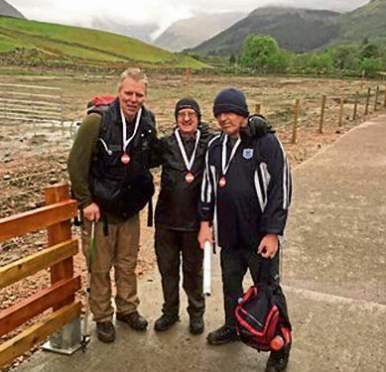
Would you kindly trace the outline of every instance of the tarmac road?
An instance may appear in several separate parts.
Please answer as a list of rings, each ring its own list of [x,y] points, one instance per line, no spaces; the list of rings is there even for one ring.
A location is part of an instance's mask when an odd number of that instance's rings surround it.
[[[331,146],[293,171],[294,185],[293,203],[287,230],[287,242],[283,263],[283,281],[294,329],[294,342],[288,372],[329,372],[333,371],[352,372],[386,372],[386,325],[386,116],[383,115],[352,130]],[[140,281],[141,312],[151,320],[148,332],[138,333],[121,324],[117,324],[117,339],[114,344],[106,345],[99,342],[94,337],[85,354],[78,352],[70,357],[40,351],[16,370],[20,372],[92,372],[143,372],[147,371],[172,372],[209,371],[234,372],[263,372],[268,355],[257,352],[238,343],[217,347],[206,345],[205,334],[196,337],[189,334],[185,300],[184,295],[180,322],[166,334],[156,334],[153,329],[154,322],[160,314],[162,295],[158,272],[152,272]],[[223,324],[221,281],[218,262],[214,262],[213,295],[207,299],[206,327],[208,331]]]

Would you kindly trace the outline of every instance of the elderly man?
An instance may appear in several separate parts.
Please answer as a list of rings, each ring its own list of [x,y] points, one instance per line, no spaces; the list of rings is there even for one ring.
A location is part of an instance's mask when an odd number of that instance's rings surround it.
[[[155,247],[158,265],[161,275],[164,300],[161,317],[155,322],[155,330],[159,332],[166,331],[179,320],[179,289],[181,258],[182,256],[183,287],[188,297],[189,329],[192,334],[201,334],[204,330],[203,316],[205,308],[203,293],[203,276],[202,267],[203,253],[198,243],[197,238],[200,225],[197,206],[199,199],[200,187],[204,170],[205,156],[207,145],[211,137],[208,126],[201,122],[201,112],[198,104],[193,98],[183,98],[176,103],[175,113],[176,126],[171,134],[162,138],[161,143],[162,154],[160,158],[162,167],[161,188],[157,204],[155,216],[156,231],[155,236]]]
[[[139,245],[140,226],[139,221],[139,212],[150,200],[154,192],[153,180],[149,168],[150,151],[156,138],[155,121],[154,115],[144,107],[147,96],[148,79],[140,69],[130,68],[123,72],[120,78],[117,98],[106,110],[90,112],[83,121],[70,154],[68,165],[73,192],[79,203],[83,221],[82,247],[88,262],[91,256],[90,308],[97,325],[97,336],[101,342],[113,342],[115,338],[115,331],[112,321],[114,310],[111,301],[111,292],[110,269],[114,267],[117,292],[115,298],[117,320],[124,322],[134,329],[142,331],[146,329],[148,323],[138,312],[137,280],[135,272]],[[92,255],[90,253],[91,222],[95,222],[95,246]]]
[[[220,257],[222,273],[225,319],[225,325],[207,335],[208,344],[219,345],[237,340],[235,310],[238,299],[243,293],[242,282],[248,268],[256,285],[259,281],[262,257],[271,260],[269,278],[271,282],[279,282],[279,237],[283,234],[286,223],[291,193],[291,180],[287,157],[279,140],[259,116],[249,116],[245,95],[239,89],[227,88],[220,92],[214,100],[213,112],[222,130],[222,134],[214,138],[210,143],[208,148],[207,159],[200,204],[201,226],[199,237],[200,246],[204,246],[205,241],[213,241],[210,223],[214,221],[217,243],[221,250]],[[287,366],[291,343],[278,351],[272,351],[269,358],[266,371],[272,372],[283,371]]]

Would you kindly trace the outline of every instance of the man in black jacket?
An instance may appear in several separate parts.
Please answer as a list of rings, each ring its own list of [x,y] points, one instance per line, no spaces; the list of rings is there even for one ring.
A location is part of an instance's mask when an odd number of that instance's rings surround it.
[[[243,293],[242,282],[248,268],[256,285],[259,281],[262,257],[271,260],[269,278],[271,282],[279,282],[279,238],[283,235],[287,217],[291,194],[291,178],[287,157],[279,140],[259,116],[249,116],[248,107],[243,92],[234,88],[227,88],[220,92],[214,100],[213,112],[222,130],[222,134],[216,137],[209,143],[200,203],[201,227],[198,240],[203,248],[205,241],[213,241],[210,223],[214,223],[216,242],[221,249],[220,255],[222,274],[225,317],[225,324],[215,331],[209,333],[207,340],[211,345],[219,345],[237,340],[235,310],[238,299]],[[290,348],[290,344],[279,351],[271,352],[267,366],[267,371],[272,372],[283,371],[287,366]],[[261,131],[255,128],[266,129]]]
[[[118,88],[118,97],[106,110],[90,112],[83,121],[70,154],[68,165],[74,196],[78,200],[83,222],[82,247],[91,269],[90,300],[91,311],[97,324],[97,337],[103,342],[113,342],[115,338],[115,331],[112,321],[114,310],[111,301],[110,269],[114,265],[117,290],[115,301],[117,312],[117,320],[124,322],[136,330],[145,330],[148,323],[138,312],[137,280],[135,272],[139,246],[139,212],[151,198],[154,192],[153,178],[149,170],[151,149],[156,139],[155,121],[154,115],[144,107],[147,95],[147,78],[140,69],[131,68],[122,73]],[[91,223],[95,221],[95,244],[94,251],[90,252]]]
[[[161,139],[162,160],[161,188],[155,212],[155,247],[158,266],[161,274],[164,302],[162,310],[163,314],[155,323],[155,330],[160,332],[167,330],[179,320],[179,289],[181,256],[182,258],[183,286],[188,298],[188,311],[190,318],[190,333],[199,334],[204,331],[204,325],[203,316],[205,308],[203,293],[203,276],[202,267],[203,253],[197,241],[198,231],[200,226],[198,216],[198,205],[200,189],[204,168],[204,162],[207,145],[211,137],[208,127],[201,123],[201,114],[199,104],[192,98],[183,98],[177,102],[175,109],[175,117],[177,125],[172,134]]]

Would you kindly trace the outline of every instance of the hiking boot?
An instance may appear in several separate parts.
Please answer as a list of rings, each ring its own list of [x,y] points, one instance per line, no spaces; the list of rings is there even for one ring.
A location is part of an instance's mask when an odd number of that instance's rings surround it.
[[[127,324],[132,328],[139,331],[143,331],[147,328],[148,322],[145,318],[140,315],[138,311],[135,311],[130,313],[126,314],[117,313],[116,316],[117,320],[123,322]]]
[[[154,327],[155,331],[159,332],[163,332],[169,330],[179,319],[178,315],[175,315],[163,314],[155,323]]]
[[[198,317],[190,317],[190,321],[189,328],[191,334],[196,334],[194,335],[202,334],[204,331],[204,321],[202,316]]]
[[[115,338],[115,330],[113,325],[111,321],[107,321],[105,322],[98,322],[96,323],[97,329],[97,338],[102,342],[106,343],[110,343],[114,342]]]
[[[207,342],[212,345],[221,345],[238,340],[238,336],[235,329],[229,327],[229,326],[225,325],[207,335]]]
[[[271,351],[270,355],[268,359],[265,372],[279,372],[283,371],[287,368],[291,346],[291,344],[290,344],[286,346],[285,346],[281,349],[277,351]]]

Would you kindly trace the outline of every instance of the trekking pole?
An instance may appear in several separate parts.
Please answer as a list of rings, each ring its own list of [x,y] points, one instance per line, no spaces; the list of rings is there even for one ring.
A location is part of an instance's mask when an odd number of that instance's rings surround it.
[[[87,288],[86,292],[87,294],[86,309],[83,321],[83,328],[81,346],[83,352],[86,352],[86,347],[90,339],[91,334],[89,328],[90,306],[90,296],[91,274],[91,269],[93,261],[94,250],[95,242],[95,225],[96,223],[94,219],[92,222],[91,229],[90,247],[88,265],[88,269]]]
[[[203,291],[204,295],[209,296],[211,295],[211,245],[209,241],[206,241],[204,245],[204,251],[203,272]]]

